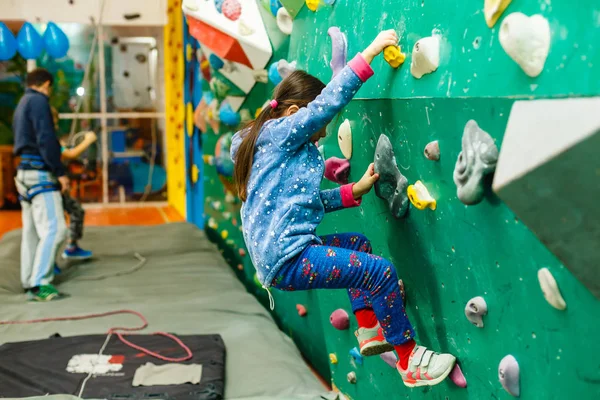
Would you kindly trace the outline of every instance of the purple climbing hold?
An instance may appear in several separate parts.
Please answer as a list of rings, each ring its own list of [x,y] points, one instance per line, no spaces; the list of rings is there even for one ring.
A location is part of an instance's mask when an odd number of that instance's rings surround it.
[[[358,364],[361,365],[363,364],[363,357],[357,347],[353,347],[349,352],[349,353]]]
[[[520,370],[519,365],[515,357],[511,355],[506,355],[501,361],[499,365],[498,372],[500,382],[504,389],[510,394],[515,397],[520,397]]]
[[[333,327],[339,330],[345,330],[349,328],[349,316],[347,312],[343,309],[336,309],[330,316],[330,322]]]
[[[467,386],[467,382],[465,377],[459,365],[457,364],[456,363],[450,374],[450,379],[458,386],[462,388],[466,388]]]
[[[333,72],[333,78],[343,69],[347,62],[347,40],[345,34],[340,31],[339,27],[332,26],[328,30],[328,34],[331,38],[332,42],[332,54],[330,64],[330,66]]]
[[[408,185],[408,181],[398,169],[392,145],[388,137],[383,133],[379,138],[376,148],[374,164],[375,173],[379,174],[380,178],[375,184],[375,189],[376,195],[387,202],[390,211],[395,218],[401,218],[405,216],[408,210],[409,201],[406,191]]]
[[[380,354],[380,358],[387,364],[392,368],[396,368],[397,360],[398,362],[396,354],[392,351],[388,352],[387,352]]]
[[[325,161],[325,172],[324,174],[325,178],[333,182],[341,184],[347,184],[349,176],[350,170],[350,164],[348,160],[335,157],[331,157]]]

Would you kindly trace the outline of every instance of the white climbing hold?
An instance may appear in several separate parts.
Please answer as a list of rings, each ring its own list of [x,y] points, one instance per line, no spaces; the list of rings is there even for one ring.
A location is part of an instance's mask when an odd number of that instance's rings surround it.
[[[340,126],[338,130],[338,140],[339,146],[345,158],[349,160],[352,156],[352,136],[350,123],[347,118]]]
[[[288,64],[287,60],[281,59],[277,64],[277,71],[283,80],[284,79],[289,75],[296,70],[296,65],[297,65],[296,61],[293,61],[289,63]]]
[[[242,36],[249,36],[255,33],[255,29],[248,24],[247,24],[243,18],[238,19],[238,33]]]
[[[184,0],[183,3],[183,7],[191,11],[197,11],[198,9],[197,0]]]
[[[292,18],[288,12],[285,7],[281,7],[277,12],[277,18],[276,16],[277,25],[281,32],[287,35],[291,35],[293,28],[293,22]]]
[[[487,314],[488,309],[487,304],[484,298],[480,296],[470,299],[467,303],[465,309],[465,314],[468,320],[473,324],[479,328],[484,328],[483,316]]]
[[[412,54],[411,73],[415,78],[420,79],[423,75],[436,71],[439,65],[440,41],[438,36],[430,36],[421,39],[416,42],[413,48]]]
[[[256,81],[262,83],[268,83],[269,79],[268,78],[268,71],[264,69],[259,69],[261,70],[254,70],[252,73],[255,80]]]
[[[510,394],[515,397],[520,397],[520,370],[519,365],[515,357],[511,355],[506,355],[501,361],[499,365],[498,372],[500,382],[504,389]]]
[[[550,271],[546,268],[541,268],[538,272],[538,278],[542,291],[547,302],[555,308],[559,310],[565,310],[567,306],[561,294],[556,281]]]
[[[529,17],[522,13],[516,12],[507,16],[503,21],[499,33],[499,37],[501,45],[505,51],[523,70],[529,77],[536,77],[542,72],[549,52],[551,35],[549,23],[544,17],[538,14]]]
[[[356,373],[352,371],[347,374],[347,379],[349,383],[354,384],[355,384],[357,380]]]

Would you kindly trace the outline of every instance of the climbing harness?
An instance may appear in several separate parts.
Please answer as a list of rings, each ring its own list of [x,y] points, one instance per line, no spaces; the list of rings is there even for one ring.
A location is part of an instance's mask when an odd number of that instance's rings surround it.
[[[56,191],[60,191],[61,187],[57,182],[49,181],[43,181],[32,186],[28,186],[23,182],[17,179],[16,181],[24,193],[19,192],[19,200],[31,203],[34,197],[43,193]],[[43,170],[46,168],[42,158],[36,155],[22,155],[20,165],[19,163],[18,169],[25,170]]]

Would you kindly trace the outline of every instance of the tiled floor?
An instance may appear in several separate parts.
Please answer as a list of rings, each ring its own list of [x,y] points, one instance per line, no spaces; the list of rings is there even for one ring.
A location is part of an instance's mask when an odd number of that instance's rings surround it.
[[[171,207],[166,205],[152,205],[154,206],[109,208],[97,207],[86,209],[85,226],[92,226],[138,225],[157,225],[167,223],[184,221],[184,218],[175,210]],[[10,230],[21,228],[21,218],[20,211],[0,211],[0,237]]]

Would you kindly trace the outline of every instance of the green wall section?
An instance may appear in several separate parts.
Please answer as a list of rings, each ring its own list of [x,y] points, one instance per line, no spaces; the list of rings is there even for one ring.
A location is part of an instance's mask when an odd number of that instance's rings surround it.
[[[458,201],[452,175],[466,121],[473,119],[494,138],[499,148],[514,99],[600,95],[600,2],[585,0],[575,3],[565,0],[513,1],[504,15],[518,11],[528,15],[540,13],[549,20],[552,32],[551,50],[543,74],[537,79],[528,78],[501,48],[498,38],[499,21],[494,29],[487,28],[482,11],[484,1],[400,0],[364,1],[338,0],[333,7],[322,7],[316,14],[303,7],[295,20],[287,59],[327,82],[330,78],[331,43],[326,30],[334,24],[347,34],[350,57],[365,48],[381,29],[396,28],[408,60],[397,71],[390,68],[381,57],[372,62],[376,74],[358,93],[356,99],[331,124],[328,137],[322,141],[326,157],[342,157],[335,132],[345,117],[353,126],[353,150],[351,180],[358,180],[372,160],[379,134],[387,134],[393,144],[399,168],[411,183],[421,179],[437,202],[438,209],[420,211],[412,206],[406,219],[394,220],[383,202],[372,193],[365,197],[360,207],[327,215],[320,227],[320,234],[354,231],[365,233],[372,241],[375,253],[392,260],[407,288],[407,313],[416,327],[418,343],[457,355],[469,386],[461,390],[448,380],[433,388],[407,389],[396,372],[378,357],[367,358],[362,366],[353,362],[347,352],[357,344],[353,333],[357,323],[352,319],[349,331],[336,331],[329,323],[329,314],[337,308],[351,309],[345,291],[273,292],[276,306],[274,314],[283,330],[291,336],[316,369],[352,399],[511,399],[498,382],[498,364],[505,355],[513,354],[521,366],[521,399],[600,399],[600,341],[600,308],[598,302],[491,191],[491,179],[486,180],[487,192],[482,203],[468,207]],[[245,269],[238,274],[252,292],[268,305],[266,292],[253,283],[254,270],[248,257],[239,258],[238,249],[244,246],[239,226],[238,205],[224,203],[223,189],[212,167],[205,166],[206,214],[218,223],[217,230],[207,229],[222,246],[226,257],[236,267],[241,258]],[[417,39],[430,35],[435,28],[443,35],[439,70],[416,81],[410,74],[410,52]],[[557,280],[568,308],[558,312],[545,301],[537,280],[537,270],[547,266]],[[484,296],[489,309],[483,330],[471,325],[464,316],[465,303],[474,296]],[[271,85],[257,85],[244,105],[253,111],[270,97]],[[439,139],[442,160],[433,163],[422,155],[426,143]],[[203,136],[204,154],[213,154],[217,136],[210,132]],[[233,216],[228,219],[210,205],[218,199]],[[303,304],[309,313],[303,318],[297,315],[296,304]],[[357,384],[347,383],[346,373],[356,371]],[[328,364],[328,353],[336,353],[339,363],[333,366]],[[274,60],[285,57],[286,45],[275,53]],[[227,230],[229,243],[220,238],[221,231]],[[334,187],[334,183],[323,181],[323,188]]]

